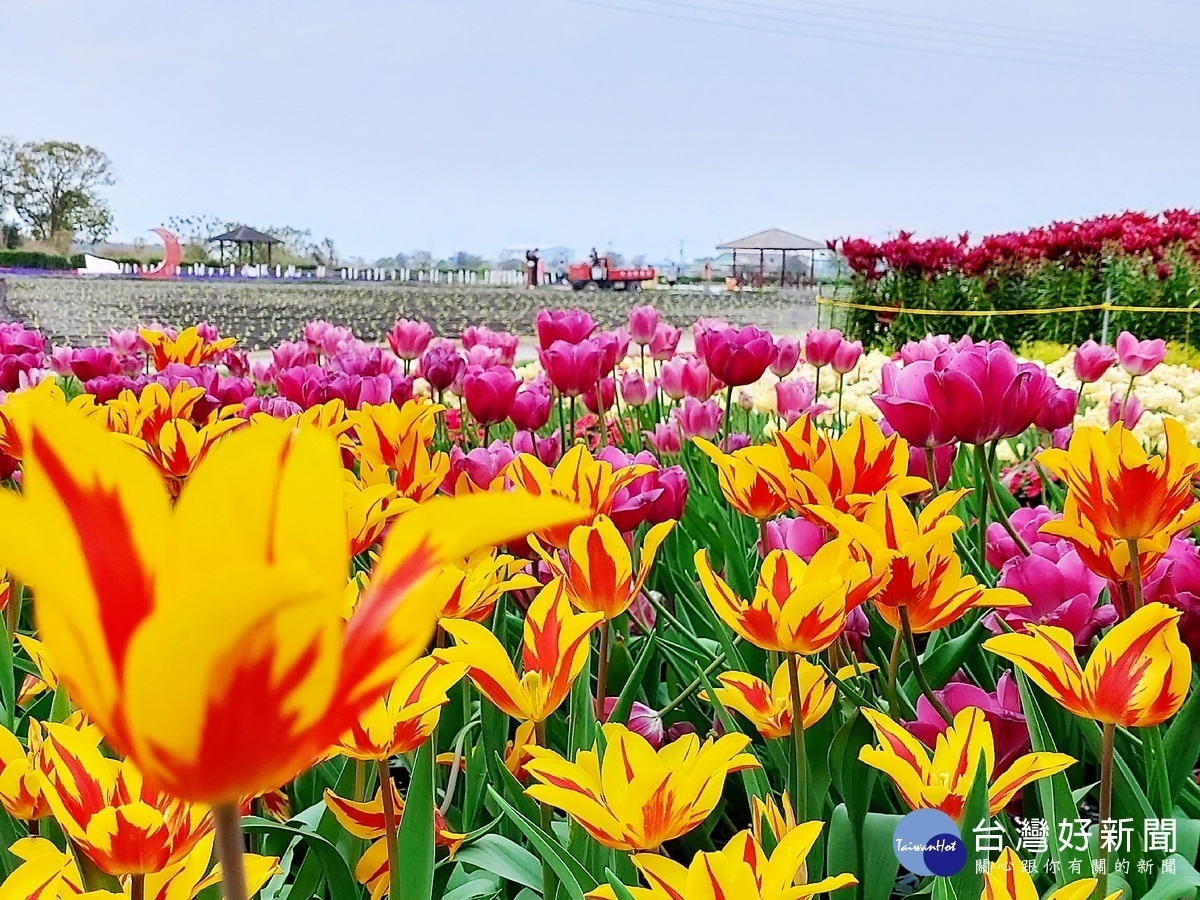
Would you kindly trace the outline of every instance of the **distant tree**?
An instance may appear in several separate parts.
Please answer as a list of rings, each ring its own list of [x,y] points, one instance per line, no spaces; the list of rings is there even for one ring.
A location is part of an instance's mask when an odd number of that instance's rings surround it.
[[[456,269],[475,270],[483,268],[485,264],[483,257],[463,251],[458,251],[449,261],[450,265]]]
[[[7,189],[9,202],[16,214],[29,228],[36,238],[53,241],[68,241],[76,236],[93,243],[105,238],[112,231],[113,217],[107,203],[100,195],[100,189],[114,184],[109,157],[96,148],[69,142],[49,141],[21,143],[14,151],[11,184]]]
[[[172,216],[166,220],[165,227],[187,244],[195,244],[202,245],[206,244],[214,237],[229,230],[235,225],[227,220],[214,215],[205,214],[189,216]]]
[[[433,258],[429,251],[423,250],[415,250],[408,256],[408,265],[413,268],[424,268],[432,266],[434,262]]]
[[[322,265],[328,268],[336,268],[338,265],[338,256],[334,240],[327,236],[320,244],[312,249],[312,258],[318,265]]]
[[[4,217],[9,207],[11,200],[11,189],[15,178],[16,142],[10,137],[0,135],[0,220]]]

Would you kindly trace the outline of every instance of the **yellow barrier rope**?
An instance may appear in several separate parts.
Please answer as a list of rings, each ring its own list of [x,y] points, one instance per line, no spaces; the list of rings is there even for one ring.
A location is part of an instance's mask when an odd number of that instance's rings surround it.
[[[857,303],[818,296],[815,301],[819,304],[839,308],[852,309],[899,315],[903,314],[910,315],[972,317],[1068,314],[1087,311],[1134,312],[1157,313],[1179,313],[1190,314],[1200,312],[1200,307],[1162,307],[1128,306],[1110,303],[1093,304],[1039,309],[1017,310],[945,310],[888,306]]]

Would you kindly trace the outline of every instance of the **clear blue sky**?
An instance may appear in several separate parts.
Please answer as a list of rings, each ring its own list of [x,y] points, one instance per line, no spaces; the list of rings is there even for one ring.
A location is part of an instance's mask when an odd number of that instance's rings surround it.
[[[593,244],[658,257],[708,253],[717,242],[776,225],[818,238],[910,228],[922,233],[997,230],[1114,210],[1200,204],[1200,1],[1178,0],[849,0],[218,0],[169,4],[121,0],[2,0],[4,75],[0,130],[21,139],[54,138],[93,143],[111,155],[119,182],[110,194],[120,236],[131,239],[174,215],[209,213],[257,225],[290,223],[336,239],[342,252],[371,258],[430,246],[440,256],[463,248],[488,255],[527,241],[565,244],[584,254]]]

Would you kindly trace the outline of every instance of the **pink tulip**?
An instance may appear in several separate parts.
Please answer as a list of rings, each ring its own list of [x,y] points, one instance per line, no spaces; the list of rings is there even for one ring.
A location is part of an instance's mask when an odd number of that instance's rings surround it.
[[[642,737],[655,749],[659,749],[664,743],[666,736],[666,729],[657,711],[637,701],[633,701],[626,725],[628,728]],[[608,722],[619,699],[618,697],[607,697],[603,705],[603,721]]]
[[[815,405],[815,385],[803,377],[778,382],[775,386],[777,412],[789,427],[805,413],[815,416],[828,410],[824,405]]]
[[[682,331],[681,329],[660,321],[648,346],[652,359],[659,361],[667,360],[676,354]]]
[[[1070,425],[1074,422],[1078,403],[1078,394],[1075,390],[1054,387],[1048,390],[1041,405],[1035,412],[1033,424],[1043,431],[1052,432]]]
[[[488,347],[497,352],[499,363],[510,367],[514,365],[519,343],[518,336],[506,331],[495,331],[484,325],[477,326],[471,325],[464,329],[461,336],[463,347],[469,351],[474,347],[480,345]]]
[[[450,466],[443,485],[448,494],[464,493],[471,489],[488,490],[492,484],[503,472],[505,468],[516,456],[515,450],[502,440],[495,440],[486,447],[478,447],[465,452],[458,446],[452,447],[449,454]]]
[[[861,341],[848,342],[843,340],[839,345],[832,358],[830,364],[834,371],[843,375],[852,371],[857,365],[863,354],[863,346]]]
[[[1099,344],[1090,339],[1077,348],[1073,362],[1073,371],[1080,382],[1085,384],[1097,382],[1117,360],[1118,356],[1116,350],[1111,347]]]
[[[681,406],[672,411],[671,418],[676,423],[683,438],[688,441],[695,437],[700,437],[710,440],[718,435],[724,413],[714,399],[702,402],[689,396]]]
[[[540,353],[541,365],[555,388],[565,397],[575,397],[594,387],[602,373],[603,350],[594,339],[584,339],[576,343],[556,340]]]
[[[139,331],[133,328],[118,330],[114,329],[107,331],[107,338],[109,347],[118,353],[130,356],[144,356],[149,352],[149,348]]]
[[[1193,660],[1200,661],[1200,553],[1194,541],[1181,537],[1175,537],[1169,546],[1165,556],[1144,580],[1144,598],[1146,602],[1161,602],[1180,610],[1184,613],[1179,621],[1180,637],[1191,652]]]
[[[435,391],[442,392],[453,388],[463,376],[467,365],[454,342],[443,338],[432,342],[420,360],[419,369],[421,375]]]
[[[631,308],[629,315],[629,332],[632,340],[643,347],[649,345],[653,339],[659,324],[659,311],[651,305]]]
[[[696,341],[697,355],[703,360],[714,377],[729,386],[741,386],[754,383],[764,374],[775,353],[775,348],[769,333],[750,325],[738,330],[722,323],[711,324],[703,327],[696,323]]]
[[[881,390],[871,398],[883,415],[885,421],[911,445],[922,448],[945,445],[953,440],[953,429],[936,411],[930,400],[926,379],[935,369],[934,363],[921,358],[902,366],[890,361],[881,368]]]
[[[540,348],[547,351],[556,341],[563,341],[568,344],[577,344],[589,338],[596,329],[598,325],[589,313],[581,309],[558,310],[543,310],[536,315],[535,326]]]
[[[931,362],[948,353],[952,355],[955,351],[948,335],[928,335],[918,341],[910,341],[900,348],[899,355],[900,359],[906,366],[920,360]]]
[[[597,333],[593,338],[602,350],[601,374],[611,374],[618,364],[627,356],[630,336],[622,327],[613,331]]]
[[[925,384],[933,410],[955,437],[965,443],[978,445],[1019,435],[1032,425],[1035,414],[1056,384],[1039,365],[1031,363],[1019,363],[1009,348],[1000,341],[987,344],[980,343],[958,353],[942,369],[926,373]]]
[[[648,383],[640,373],[629,371],[622,373],[620,379],[621,397],[629,407],[638,408],[646,405],[653,401],[657,394],[657,379],[651,379]]]
[[[509,416],[517,430],[535,431],[544,426],[549,420],[552,404],[552,399],[549,391],[542,382],[532,382],[519,389],[510,408]]]
[[[995,694],[967,682],[959,674],[941,690],[933,692],[952,715],[966,708],[980,709],[991,728],[995,747],[995,763],[998,771],[1004,771],[1021,756],[1030,751],[1031,743],[1016,684],[1006,671],[999,677]],[[927,747],[933,750],[939,738],[949,726],[924,695],[917,699],[917,719],[906,724],[907,730]]]
[[[1109,603],[1100,604],[1100,598],[1105,586],[1104,580],[1090,572],[1068,542],[1059,541],[1034,543],[1029,557],[1019,554],[1005,563],[997,585],[1015,590],[1030,599],[1030,606],[1006,609],[986,618],[985,625],[996,634],[1005,630],[995,618],[1001,619],[1012,631],[1023,632],[1027,624],[1052,625],[1067,629],[1073,636],[1076,648],[1086,646],[1098,632],[1117,620],[1117,610]]]
[[[682,446],[682,438],[678,427],[674,422],[667,424],[661,422],[654,425],[654,430],[642,432],[647,442],[659,456],[674,456],[681,452]]]
[[[313,364],[317,363],[317,355],[310,345],[304,342],[294,342],[284,341],[271,348],[272,363],[276,370],[280,370]]]
[[[417,359],[424,353],[433,337],[432,327],[428,323],[401,318],[396,322],[386,336],[387,342],[395,355],[406,361],[411,361]]]
[[[1143,404],[1135,393],[1130,393],[1127,398],[1124,392],[1118,391],[1111,395],[1108,408],[1108,420],[1110,427],[1120,421],[1128,430],[1136,427],[1144,411]]]
[[[818,368],[830,365],[843,341],[843,335],[841,331],[836,329],[829,330],[811,329],[805,337],[804,356],[808,363]]]
[[[774,354],[769,369],[779,378],[784,378],[794,370],[799,361],[800,355],[800,344],[792,337],[782,336],[775,339],[774,346]]]
[[[472,417],[480,424],[486,427],[497,424],[507,418],[518,390],[519,382],[514,372],[507,367],[495,366],[488,369],[472,367],[467,370],[463,379],[463,398]]]
[[[803,518],[781,517],[767,522],[765,526],[765,543],[760,539],[757,544],[760,555],[764,556],[773,550],[789,550],[808,562],[826,542],[823,529]]]
[[[741,449],[748,447],[752,442],[751,437],[748,433],[742,432],[731,432],[724,437],[720,442],[719,447],[726,453],[733,453]]]
[[[1147,374],[1163,362],[1166,355],[1166,345],[1163,339],[1144,340],[1140,341],[1127,331],[1123,331],[1117,336],[1116,349],[1120,364],[1127,373],[1135,377]]]
[[[1025,544],[1031,549],[1036,545],[1042,543],[1056,543],[1060,538],[1040,534],[1040,528],[1044,523],[1061,518],[1061,514],[1051,512],[1045,505],[1036,507],[1019,507],[1008,519]],[[988,527],[986,534],[986,561],[993,568],[999,571],[1010,560],[1023,555],[1002,524],[994,521]]]
[[[525,430],[515,432],[512,443],[513,449],[518,453],[529,454],[536,457],[546,466],[552,466],[556,464],[561,454],[561,443],[558,436],[538,437],[534,432]]]
[[[501,351],[493,347],[482,344],[476,344],[469,348],[465,352],[468,367],[475,366],[482,368],[490,368],[494,366],[503,366],[511,368],[503,363],[503,356]]]
[[[675,357],[662,365],[660,372],[660,385],[667,396],[674,400],[679,400],[686,396],[694,397],[698,399],[708,399],[714,391],[713,379],[707,366],[699,359],[693,356]]]

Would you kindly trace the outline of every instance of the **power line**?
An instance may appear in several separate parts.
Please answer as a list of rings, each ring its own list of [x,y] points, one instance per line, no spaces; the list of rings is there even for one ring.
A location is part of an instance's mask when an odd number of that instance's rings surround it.
[[[1076,59],[1052,59],[1031,54],[1020,47],[996,47],[1002,52],[970,52],[970,44],[922,35],[898,35],[865,29],[809,23],[797,20],[690,5],[669,0],[642,0],[648,3],[680,10],[674,13],[666,9],[638,7],[611,0],[564,0],[579,5],[696,24],[712,25],[763,34],[784,35],[850,45],[925,52],[968,59],[1034,64],[1050,68],[1086,70],[1157,76],[1169,75],[1195,79],[1200,73],[1192,69],[1132,69],[1106,56],[1090,57],[1072,54]],[[1155,60],[1135,61],[1133,65],[1154,65]],[[773,23],[770,28],[765,24],[754,24],[754,19]],[[813,34],[811,28],[829,33]],[[981,47],[985,51],[991,51],[992,44]]]

